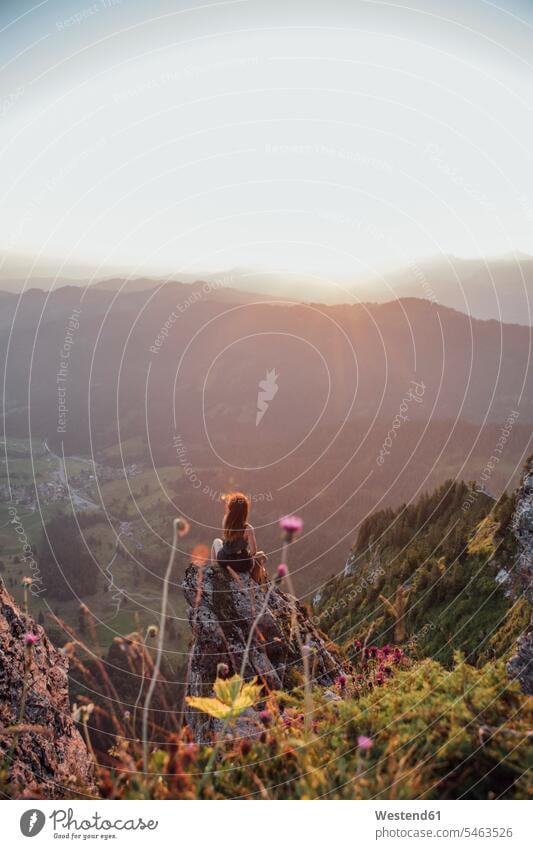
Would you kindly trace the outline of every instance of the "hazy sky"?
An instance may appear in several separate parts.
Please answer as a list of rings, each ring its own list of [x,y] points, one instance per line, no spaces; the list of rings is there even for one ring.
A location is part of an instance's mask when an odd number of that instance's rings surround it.
[[[44,258],[57,258],[66,271],[75,261],[99,267],[120,266],[134,273],[221,269],[237,265],[316,272],[347,271],[365,273],[417,257],[447,253],[468,256],[504,254],[518,250],[533,253],[533,69],[531,57],[533,3],[440,0],[305,2],[269,0],[203,3],[124,0],[4,2],[0,6],[1,53],[0,254],[30,254],[38,272]]]

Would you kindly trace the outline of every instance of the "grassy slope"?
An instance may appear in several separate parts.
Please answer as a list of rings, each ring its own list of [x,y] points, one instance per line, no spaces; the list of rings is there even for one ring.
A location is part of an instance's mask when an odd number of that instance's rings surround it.
[[[306,745],[301,724],[294,723],[290,729],[277,728],[265,744],[256,744],[246,756],[229,757],[209,794],[217,798],[260,793],[250,779],[251,772],[255,773],[271,798],[383,799],[450,798],[527,797],[531,788],[526,772],[533,764],[528,732],[533,718],[531,708],[515,685],[509,685],[502,662],[487,665],[482,671],[469,666],[458,657],[452,673],[447,673],[439,663],[426,660],[401,673],[387,685],[358,700],[348,699],[339,703],[315,702],[315,732]],[[360,734],[369,735],[375,743],[368,754],[358,751],[357,739]]]
[[[481,662],[509,647],[522,628],[525,613],[521,603],[514,604],[511,596],[512,580],[502,585],[495,580],[502,566],[510,568],[514,554],[514,542],[509,525],[514,500],[504,497],[497,504],[480,493],[466,510],[470,491],[463,483],[448,483],[408,507],[371,516],[363,526],[352,552],[354,564],[352,574],[334,579],[327,584],[317,607],[320,625],[338,642],[347,645],[355,638],[365,641],[370,631],[372,641],[409,644],[413,656],[431,656],[449,666],[455,649],[461,649],[470,662]]]
[[[219,748],[216,769],[205,781],[205,771],[213,770],[212,747],[192,745],[182,734],[183,745],[177,745],[178,735],[154,750],[150,764],[155,777],[146,781],[131,766],[142,766],[138,750],[124,742],[115,748],[114,768],[98,770],[103,795],[109,798],[305,799],[467,799],[530,798],[532,790],[530,779],[532,760],[530,731],[533,715],[531,700],[524,699],[517,685],[508,682],[503,662],[491,662],[481,669],[470,666],[458,655],[452,673],[430,659],[415,663],[382,686],[357,699],[347,696],[339,701],[327,701],[322,690],[313,692],[312,729],[306,731],[302,721],[304,706],[302,691],[270,695],[268,702],[270,721],[259,737],[242,740],[227,733]],[[371,750],[361,750],[358,741],[361,734],[372,739]]]

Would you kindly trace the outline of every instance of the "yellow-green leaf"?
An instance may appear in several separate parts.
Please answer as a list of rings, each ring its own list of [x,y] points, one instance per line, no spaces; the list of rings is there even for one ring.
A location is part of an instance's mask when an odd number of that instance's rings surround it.
[[[232,717],[232,710],[231,706],[227,706],[223,702],[216,698],[200,697],[194,697],[188,696],[186,699],[188,705],[216,718],[223,720]]]
[[[243,679],[237,673],[233,677],[226,679],[217,678],[214,684],[214,691],[216,696],[226,705],[231,706],[240,694],[243,683]]]
[[[259,700],[262,688],[262,684],[256,684],[257,678],[252,681],[243,685],[238,701],[243,700],[247,702],[247,706],[252,706]]]
[[[217,679],[214,684],[215,698],[199,697],[187,697],[186,701],[191,706],[216,718],[223,719],[236,718],[244,711],[254,705],[259,699],[262,687],[255,678],[250,682],[244,683],[242,678],[237,674],[229,679]]]

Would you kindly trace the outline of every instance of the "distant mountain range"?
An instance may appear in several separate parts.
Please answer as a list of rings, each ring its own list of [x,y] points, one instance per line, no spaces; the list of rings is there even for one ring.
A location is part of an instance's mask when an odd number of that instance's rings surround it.
[[[255,301],[251,294],[199,284],[170,283],[157,290],[121,291],[65,287],[49,293],[32,289],[21,298],[3,292],[0,301],[0,351],[7,360],[6,385],[7,424],[10,429],[28,426],[30,402],[32,427],[53,439],[56,432],[78,452],[89,445],[88,422],[97,423],[92,438],[101,447],[116,441],[121,425],[129,435],[144,434],[147,422],[170,445],[176,413],[176,428],[196,441],[201,433],[214,436],[213,450],[221,452],[226,441],[234,444],[237,429],[242,443],[253,446],[259,434],[256,424],[258,384],[272,368],[280,378],[272,409],[261,418],[261,449],[284,440],[305,440],[316,427],[340,427],[357,418],[390,421],[403,411],[404,420],[433,421],[504,422],[514,410],[521,425],[533,422],[533,382],[530,327],[475,320],[462,313],[422,299],[400,299],[386,304],[312,305]],[[61,384],[68,402],[68,427],[57,432],[58,376],[61,363],[66,370]],[[412,397],[415,386],[420,397]]]
[[[533,324],[533,258],[526,255],[511,258],[466,260],[454,257],[419,262],[397,272],[384,276],[386,283],[391,287],[390,291],[399,297],[413,296],[418,297],[422,296],[481,319],[495,319],[503,322],[529,325]]]
[[[46,438],[52,451],[95,458],[113,466],[140,462],[146,466],[182,468],[183,473],[169,493],[163,488],[152,509],[157,520],[183,511],[193,523],[198,542],[209,542],[220,521],[220,496],[230,488],[243,488],[253,496],[262,546],[273,553],[279,540],[277,517],[291,511],[303,515],[307,528],[320,528],[320,534],[303,535],[292,549],[298,585],[310,588],[338,569],[361,521],[370,512],[401,503],[451,477],[482,481],[495,496],[516,482],[517,472],[531,448],[533,409],[530,327],[479,320],[424,299],[405,298],[382,304],[328,305],[279,302],[208,284],[168,283],[161,288],[118,291],[115,286],[94,288],[64,287],[49,293],[33,289],[21,296],[5,293],[0,296],[0,360],[5,366],[5,425],[9,436]]]
[[[94,277],[86,266],[74,266],[58,279],[53,275],[51,262],[39,269],[38,276],[29,276],[31,264],[19,258],[15,261],[5,261],[0,268],[0,290],[17,294],[30,288],[57,289],[66,285],[110,291],[135,292],[185,284],[197,284],[199,280],[219,289],[219,301],[225,288],[230,293],[238,289],[241,302],[247,296],[333,304],[384,303],[396,299],[410,297],[427,299],[483,320],[493,319],[508,323],[531,325],[533,312],[533,257],[521,254],[502,258],[466,259],[450,256],[413,261],[405,267],[366,276],[334,273],[330,275],[297,274],[267,271],[241,267],[218,272],[177,273],[166,276],[132,276],[113,271],[111,275],[105,271]]]

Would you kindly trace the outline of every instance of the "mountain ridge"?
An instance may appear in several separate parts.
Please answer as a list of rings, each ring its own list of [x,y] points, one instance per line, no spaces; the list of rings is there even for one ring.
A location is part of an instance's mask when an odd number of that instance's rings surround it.
[[[65,279],[73,286],[115,291],[125,284],[143,291],[153,290],[167,282],[177,281],[185,285],[193,285],[199,281],[211,284],[219,280],[232,281],[232,287],[250,295],[331,304],[355,302],[360,303],[383,303],[394,299],[414,297],[423,292],[428,299],[483,320],[492,319],[523,326],[532,324],[533,284],[533,258],[526,253],[486,258],[464,258],[453,256],[426,257],[366,278],[359,275],[335,273],[318,278],[311,274],[253,270],[249,268],[232,268],[215,272],[187,272],[158,275],[133,276],[108,269],[94,278],[87,272],[80,277],[72,276]],[[16,293],[27,286],[35,288],[32,278],[7,276],[0,277],[0,290]],[[33,277],[47,289],[58,288],[56,277]],[[337,291],[346,292],[346,297],[337,295]],[[59,278],[59,286],[63,285],[64,278]]]

